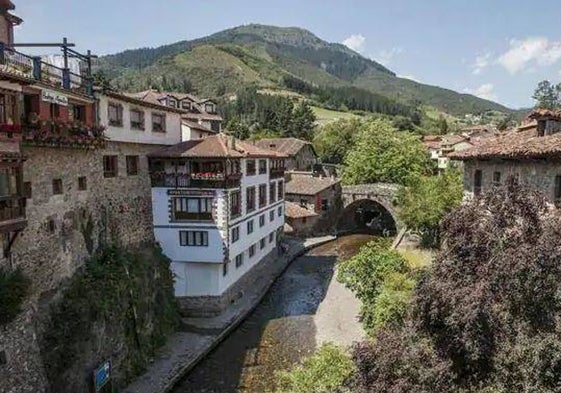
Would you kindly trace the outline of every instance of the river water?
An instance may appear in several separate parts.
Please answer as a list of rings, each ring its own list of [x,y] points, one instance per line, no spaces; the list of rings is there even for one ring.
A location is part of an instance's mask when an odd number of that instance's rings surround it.
[[[335,273],[335,263],[355,254],[361,246],[374,238],[367,235],[350,235],[314,249],[293,262],[283,275],[279,278],[254,312],[223,342],[211,353],[174,389],[173,393],[203,393],[264,392],[274,387],[274,375],[275,371],[288,369],[315,350],[317,331],[324,327],[315,325],[319,321],[315,318],[319,307],[330,308],[331,304],[322,304],[332,280],[336,280]],[[338,296],[332,296],[326,302],[337,302]],[[329,323],[330,318],[321,318],[322,323]],[[350,320],[348,324],[356,324],[356,321]],[[345,305],[334,305],[340,307]]]

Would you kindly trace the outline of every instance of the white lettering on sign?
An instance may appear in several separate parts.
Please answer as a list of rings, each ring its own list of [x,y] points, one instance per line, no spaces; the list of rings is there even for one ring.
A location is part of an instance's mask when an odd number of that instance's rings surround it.
[[[42,90],[42,99],[43,101],[52,103],[57,104],[63,106],[68,106],[68,98],[65,96],[54,91],[50,90]]]

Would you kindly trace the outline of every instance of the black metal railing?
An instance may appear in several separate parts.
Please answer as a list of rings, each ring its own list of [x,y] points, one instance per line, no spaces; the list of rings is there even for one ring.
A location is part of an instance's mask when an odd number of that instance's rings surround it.
[[[10,221],[20,219],[25,219],[25,213],[26,199],[22,197],[0,197],[0,227],[4,223]]]
[[[78,74],[71,72],[70,69],[62,68],[44,61],[39,57],[33,57],[20,52],[5,44],[0,42],[0,63],[2,71],[10,73],[45,83],[52,86],[61,88],[88,95],[93,97],[93,78],[86,73]]]

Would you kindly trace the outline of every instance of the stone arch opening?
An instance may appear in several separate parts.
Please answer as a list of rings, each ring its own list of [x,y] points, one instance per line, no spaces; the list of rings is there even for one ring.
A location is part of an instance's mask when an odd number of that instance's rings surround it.
[[[397,226],[396,219],[390,210],[379,202],[369,199],[362,199],[353,202],[343,210],[337,224],[337,229],[338,233],[366,233],[381,236],[395,236],[397,233]]]

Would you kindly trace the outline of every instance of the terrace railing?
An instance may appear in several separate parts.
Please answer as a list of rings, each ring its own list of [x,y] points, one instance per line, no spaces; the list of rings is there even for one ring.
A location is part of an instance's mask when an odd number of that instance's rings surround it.
[[[196,174],[171,174],[159,172],[151,173],[152,183],[152,187],[183,188],[202,188],[221,189],[236,188],[240,186],[241,174],[225,175],[221,173],[210,174],[206,173]]]
[[[91,96],[93,95],[93,78],[85,73],[81,75],[72,72],[66,68],[62,68],[44,61],[39,57],[33,57],[20,52],[0,42],[0,70],[4,72],[31,79],[56,87]]]

